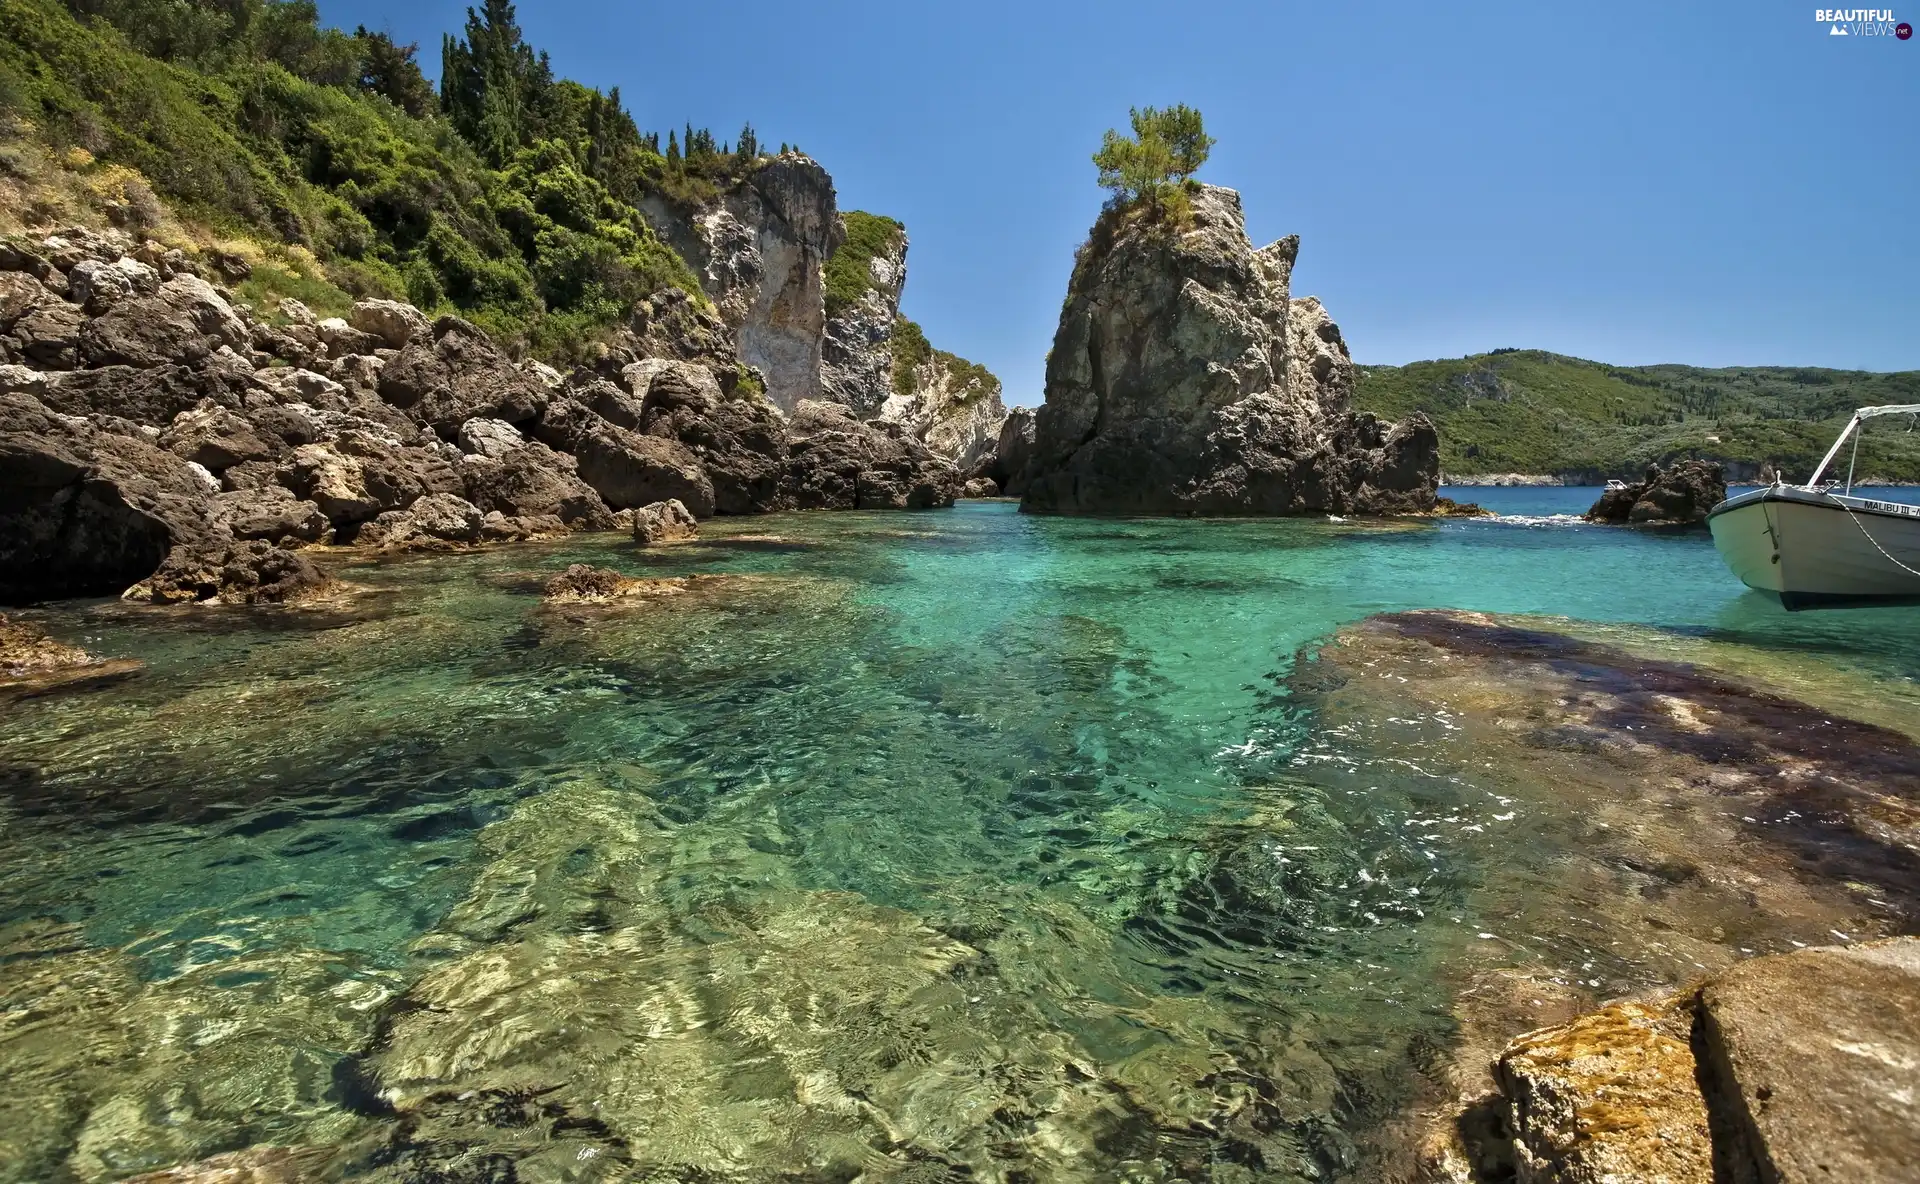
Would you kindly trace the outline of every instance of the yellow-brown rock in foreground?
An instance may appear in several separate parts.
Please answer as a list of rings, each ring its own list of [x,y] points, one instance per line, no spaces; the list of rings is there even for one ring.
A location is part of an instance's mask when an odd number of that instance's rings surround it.
[[[1709,1184],[1713,1179],[1712,1142],[1704,1103],[1694,1082],[1694,1059],[1687,1041],[1686,1013],[1628,1002],[1614,1004],[1564,1025],[1524,1035],[1513,1042],[1496,1064],[1496,1077],[1510,1105],[1517,1180],[1585,1184],[1630,1180],[1647,1184]]]
[[[586,564],[572,564],[562,573],[549,579],[544,586],[544,600],[549,603],[568,604],[601,604],[631,598],[677,595],[685,591],[686,579],[647,579],[628,576],[608,568],[599,568]]]

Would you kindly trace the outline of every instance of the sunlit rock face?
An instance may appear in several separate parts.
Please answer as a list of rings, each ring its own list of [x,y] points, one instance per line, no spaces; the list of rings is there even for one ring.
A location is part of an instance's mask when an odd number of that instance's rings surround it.
[[[1045,405],[1040,409],[1024,508],[1036,512],[1228,514],[1393,513],[1431,510],[1438,478],[1438,435],[1422,415],[1392,426],[1348,409],[1355,369],[1337,326],[1314,298],[1291,299],[1290,280],[1299,240],[1289,236],[1256,251],[1247,236],[1238,193],[1202,185],[1190,194],[1191,220],[1183,223],[1125,208],[1108,209],[1079,253],[1048,362]]]
[[[709,206],[688,210],[651,196],[641,206],[648,219],[694,268],[723,321],[736,333],[739,358],[763,374],[769,398],[784,411],[790,411],[803,399],[820,399],[822,348],[826,322],[822,267],[844,236],[831,177],[818,163],[801,154],[788,153],[765,162]]]
[[[826,320],[823,350],[822,398],[845,405],[861,417],[873,417],[893,395],[893,336],[907,275],[908,237],[902,229],[866,262],[870,286],[859,299]]]

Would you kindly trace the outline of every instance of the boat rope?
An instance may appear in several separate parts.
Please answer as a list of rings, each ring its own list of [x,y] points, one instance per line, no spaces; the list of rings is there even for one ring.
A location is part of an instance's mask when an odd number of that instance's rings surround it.
[[[1860,521],[1852,508],[1835,498],[1836,503],[1844,510],[1861,532],[1881,555],[1903,571],[1913,576],[1920,577],[1920,571],[1904,563],[1892,555],[1877,541]]]

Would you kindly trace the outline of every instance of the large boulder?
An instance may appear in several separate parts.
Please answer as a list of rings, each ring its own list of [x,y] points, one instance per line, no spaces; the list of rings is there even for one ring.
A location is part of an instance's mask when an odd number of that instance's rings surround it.
[[[297,497],[285,487],[275,484],[264,484],[254,488],[237,489],[216,495],[212,512],[214,519],[225,527],[235,539],[274,542],[314,543],[326,539],[332,524],[316,503]]]
[[[402,350],[415,339],[425,340],[429,337],[432,327],[426,316],[412,305],[396,301],[374,299],[358,301],[352,308],[347,321],[352,328],[377,339],[387,349]]]
[[[537,419],[549,401],[545,384],[516,365],[477,327],[451,315],[434,322],[430,340],[415,337],[380,370],[379,395],[449,441],[455,439],[463,422],[483,416],[520,425]]]
[[[1836,1181],[1882,1184],[1911,1180],[1920,1159],[1920,957],[1920,939],[1908,937],[1850,947],[1827,947],[1743,962],[1706,984],[1699,997],[1699,1046],[1704,1050],[1702,1078],[1711,1084],[1708,1101],[1733,1129],[1734,1159],[1750,1160],[1754,1175],[1731,1177],[1796,1184]]]
[[[502,420],[475,418],[463,423],[458,435],[458,444],[463,453],[497,459],[525,444],[526,438],[516,427]]]
[[[175,547],[216,543],[225,536],[211,518],[211,492],[188,462],[138,437],[100,430],[84,419],[56,414],[26,394],[0,395],[0,602],[15,603],[74,596],[115,595],[152,572]]]
[[[315,502],[336,526],[359,524],[387,511],[403,509],[429,494],[460,494],[466,490],[466,478],[448,457],[434,447],[412,447],[376,432],[353,428],[341,431],[328,442],[295,448],[286,484],[303,498]]]
[[[634,508],[670,499],[678,499],[697,516],[711,516],[715,509],[714,489],[698,457],[676,440],[624,429],[572,399],[556,399],[534,430],[539,440],[574,455],[579,476],[614,509]]]
[[[1712,508],[1727,497],[1725,468],[1719,462],[1691,459],[1680,461],[1665,469],[1650,464],[1642,481],[1605,491],[1585,515],[1589,521],[1613,524],[1658,525],[1694,524],[1704,522]]]
[[[1617,1181],[1657,1181],[1669,1184],[1812,1184],[1843,1180],[1882,1184],[1908,1181],[1920,1156],[1920,1109],[1913,1096],[1920,1064],[1920,938],[1901,937],[1849,946],[1808,949],[1741,961],[1664,1000],[1620,1002],[1514,1039],[1493,1064],[1498,1096],[1472,1101],[1475,1114],[1491,1103],[1502,1119],[1488,1127],[1462,1114],[1457,1129],[1475,1136],[1469,1157],[1485,1166],[1473,1179],[1512,1179],[1521,1184],[1610,1184]]]
[[[41,367],[58,370],[72,369],[80,363],[80,337],[88,322],[85,314],[80,308],[62,301],[41,303],[23,313],[12,325],[10,336],[19,355]]]
[[[694,540],[698,537],[698,524],[693,514],[677,500],[668,500],[636,508],[633,517],[633,537],[645,547],[665,542]]]
[[[698,457],[712,487],[714,512],[732,515],[763,513],[786,507],[784,484],[788,452],[787,426],[780,412],[767,400],[742,390],[729,398],[714,374],[701,364],[650,360],[628,367],[623,376],[631,399],[641,402],[639,429],[648,435],[679,441]]]
[[[1686,1016],[1668,1009],[1621,1002],[1563,1025],[1519,1037],[1500,1055],[1494,1076],[1510,1106],[1516,1179],[1539,1184],[1604,1184],[1609,1181],[1663,1181],[1672,1184],[1708,1184],[1713,1178],[1713,1151],[1706,1105],[1696,1086]]]
[[[69,287],[68,298],[91,314],[99,315],[116,305],[137,296],[151,296],[160,289],[161,279],[156,269],[135,259],[125,257],[109,262],[83,260],[68,272]]]
[[[479,508],[462,498],[444,493],[424,496],[404,509],[384,512],[361,528],[354,538],[357,544],[374,546],[384,550],[431,550],[478,542],[482,538],[485,516]]]
[[[262,434],[248,419],[233,411],[207,401],[196,408],[181,412],[162,433],[158,441],[161,447],[216,474],[246,461],[265,460],[280,450],[279,437]]]
[[[1239,195],[1231,190],[1199,185],[1188,194],[1191,218],[1183,223],[1135,205],[1104,211],[1077,260],[1047,366],[1046,402],[1038,411],[1024,510],[1061,513],[1238,514],[1371,513],[1431,510],[1439,475],[1437,437],[1423,416],[1391,428],[1347,408],[1355,374],[1345,343],[1317,301],[1291,299],[1290,280],[1299,241],[1289,237],[1256,251],[1247,239]]]
[[[614,516],[600,495],[579,477],[572,456],[555,452],[537,440],[530,440],[496,458],[476,454],[465,456],[459,467],[467,499],[484,512],[497,512],[509,519],[547,518],[583,529],[608,529]]]
[[[129,365],[146,368],[201,361],[223,345],[238,351],[250,347],[251,332],[225,299],[209,283],[193,275],[180,275],[158,287],[152,294],[119,300],[100,315],[87,322],[79,337],[79,353],[88,366]]]
[[[125,600],[163,604],[213,601],[224,604],[294,603],[312,598],[330,587],[331,579],[305,556],[260,540],[219,543],[205,547],[177,546],[153,573],[123,593]]]
[[[960,493],[961,477],[956,469],[895,423],[862,423],[844,406],[808,400],[798,404],[789,426],[789,448],[784,499],[797,509],[921,509],[951,506]]]
[[[243,409],[253,388],[253,372],[245,361],[229,353],[210,357],[199,367],[167,366],[153,368],[114,366],[49,376],[42,399],[50,409],[73,415],[103,414],[160,427],[168,426],[180,413],[198,407],[204,400],[236,412]]]

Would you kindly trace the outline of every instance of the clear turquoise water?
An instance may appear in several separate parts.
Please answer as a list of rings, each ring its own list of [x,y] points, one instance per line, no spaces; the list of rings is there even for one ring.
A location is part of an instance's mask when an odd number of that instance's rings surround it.
[[[911,1028],[926,1064],[988,1074],[982,1097],[1078,1097],[1088,1079],[1128,1083],[1072,1121],[1083,1178],[1142,1178],[1140,1162],[1205,1163],[1217,1179],[1362,1174],[1360,1145],[1410,1097],[1417,1049],[1449,1040],[1448,999],[1435,971],[1476,925],[1474,888],[1509,840],[1466,831],[1438,847],[1413,843],[1401,823],[1421,811],[1494,812],[1470,783],[1383,775],[1360,792],[1298,758],[1341,749],[1286,692],[1296,653],[1346,623],[1387,610],[1448,607],[1630,624],[1851,673],[1904,694],[1920,668],[1920,621],[1910,609],[1789,615],[1731,580],[1704,534],[1654,534],[1539,520],[1408,524],[1062,520],[1021,516],[1005,503],[965,503],[945,513],[800,515],[711,524],[702,544],[643,553],[612,537],[384,564],[346,573],[370,591],[337,612],[161,613],[76,603],[28,615],[61,638],[149,663],[143,676],[113,689],[7,705],[0,728],[0,982],[26,1015],[67,975],[107,975],[106,1003],[173,1033],[186,1017],[227,1016],[192,1039],[110,1037],[74,1017],[0,1039],[0,1110],[17,1132],[0,1179],[107,1178],[253,1142],[328,1143],[393,1122],[340,1092],[340,1064],[381,1065],[379,1015],[422,976],[488,948],[543,949],[547,974],[570,975],[569,952],[609,934],[656,934],[660,958],[599,989],[641,997],[677,983],[702,1005],[699,1088],[746,1097],[768,1057],[799,1073],[826,1053],[734,1043],[728,1026],[777,988],[712,967],[717,950],[768,951],[797,915],[843,917],[835,931],[886,930],[906,945],[831,951],[849,989],[915,974],[819,1027],[848,1050]],[[913,1074],[895,1066],[853,1095],[889,1119],[834,1118],[902,1164],[932,1154],[996,1179],[1043,1169],[1059,1139],[973,1117],[975,1102],[917,1100]],[[540,580],[576,560],[648,575],[754,576],[666,606],[603,614],[542,609]],[[716,1175],[754,1180],[791,1167],[759,1132],[726,1151],[672,1153]],[[1592,491],[1486,490],[1469,494],[1504,513],[1538,516],[1585,508]],[[498,904],[498,874],[552,895],[497,924],[457,921]],[[602,822],[512,830],[541,801],[573,803]],[[640,1164],[684,1133],[613,1118]],[[611,1058],[582,1055],[580,1090],[600,1096]],[[644,821],[644,837],[612,844],[607,817]],[[1253,860],[1278,837],[1300,849],[1293,863]],[[565,1026],[564,1008],[543,1003],[526,1022]],[[26,1095],[51,1089],[62,1099],[56,1119]],[[762,1128],[803,1121],[761,1108]],[[523,855],[540,873],[500,871]]]

